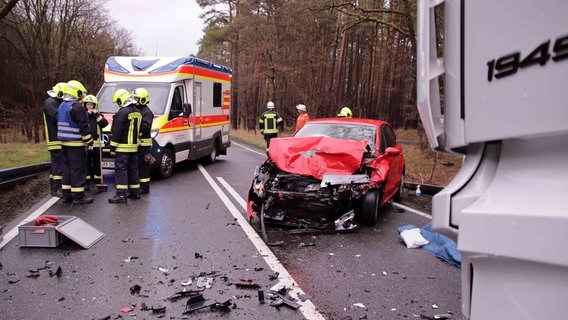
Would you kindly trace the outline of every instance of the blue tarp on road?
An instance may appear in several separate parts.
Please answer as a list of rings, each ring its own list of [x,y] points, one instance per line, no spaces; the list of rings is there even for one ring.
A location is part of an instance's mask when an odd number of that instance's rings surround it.
[[[457,244],[451,239],[439,233],[432,231],[431,223],[427,223],[420,230],[421,235],[430,242],[421,248],[437,257],[461,269],[461,255],[457,248]],[[417,228],[415,225],[406,225],[398,228],[399,236],[402,231]]]

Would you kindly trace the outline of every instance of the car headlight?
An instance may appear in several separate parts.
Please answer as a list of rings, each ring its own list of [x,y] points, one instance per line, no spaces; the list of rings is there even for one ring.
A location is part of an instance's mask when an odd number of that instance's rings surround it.
[[[151,132],[151,138],[156,138],[159,133],[159,129],[152,129]]]

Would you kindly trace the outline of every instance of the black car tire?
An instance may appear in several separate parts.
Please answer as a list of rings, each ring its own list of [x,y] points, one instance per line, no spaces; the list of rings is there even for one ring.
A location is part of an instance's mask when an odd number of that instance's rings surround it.
[[[160,177],[163,178],[167,178],[172,175],[174,166],[174,160],[172,151],[168,148],[164,148],[163,152],[159,160],[158,166],[157,170]]]
[[[366,194],[362,199],[360,205],[357,216],[357,219],[362,223],[368,225],[374,225],[377,223],[380,203],[380,194],[379,190],[369,190]]]
[[[218,155],[219,155],[219,150],[218,152],[219,146],[218,139],[216,139],[213,145],[213,146],[212,150],[210,154],[206,156],[206,162],[210,164],[215,162]]]
[[[393,200],[396,202],[401,202],[403,198],[405,193],[404,180],[404,174],[402,174],[400,178],[399,184],[399,188],[396,194],[394,195]]]

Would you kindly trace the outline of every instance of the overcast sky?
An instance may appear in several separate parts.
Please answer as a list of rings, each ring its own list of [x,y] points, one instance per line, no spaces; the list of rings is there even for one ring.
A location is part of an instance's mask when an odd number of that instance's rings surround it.
[[[137,46],[148,56],[185,56],[191,54],[197,54],[198,48],[197,43],[203,35],[203,21],[197,17],[203,12],[194,0],[109,0],[104,6],[110,10],[111,17],[123,27],[131,32]]]

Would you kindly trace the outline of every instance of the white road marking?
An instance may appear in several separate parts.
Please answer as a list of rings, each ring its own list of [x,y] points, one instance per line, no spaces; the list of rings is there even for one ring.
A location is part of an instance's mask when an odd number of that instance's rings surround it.
[[[245,211],[247,210],[246,201],[221,177],[217,177],[217,179],[233,197]]]
[[[414,209],[403,205],[395,202],[393,202],[393,205],[403,209],[407,211],[409,211],[420,216],[430,219],[432,219],[432,216],[430,215]]]
[[[262,153],[255,150],[247,147],[238,143],[236,143],[233,141],[231,141],[232,144],[236,144],[235,145],[245,149],[252,152],[260,155],[266,157],[266,153]]]
[[[54,204],[60,199],[57,197],[53,197],[50,199],[40,207],[33,212],[15,227],[5,234],[3,241],[0,244],[0,250],[8,243],[18,235],[19,227],[24,224],[28,222],[32,221],[36,219],[46,211]]]
[[[290,291],[294,297],[298,294],[305,294],[282,264],[278,260],[272,252],[243,216],[201,164],[198,164],[198,168],[231,213],[261,255],[272,270],[279,273],[279,281],[292,284]],[[325,319],[316,309],[314,304],[311,301],[307,300],[304,302],[300,301],[296,302],[301,306],[299,309],[307,320]],[[238,194],[234,190],[230,193],[234,196]],[[241,203],[246,201],[241,198],[238,202]]]

